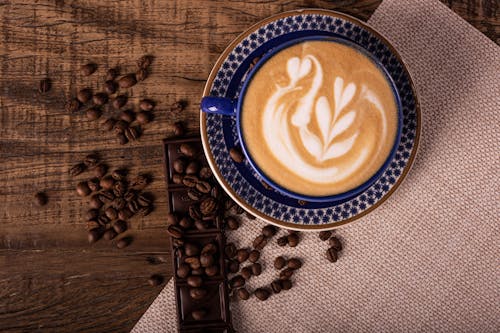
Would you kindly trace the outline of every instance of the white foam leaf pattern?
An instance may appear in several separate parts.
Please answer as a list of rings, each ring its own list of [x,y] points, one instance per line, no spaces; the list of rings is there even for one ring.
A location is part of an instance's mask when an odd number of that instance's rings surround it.
[[[334,125],[330,133],[327,141],[325,142],[330,142],[337,136],[342,133],[350,127],[354,121],[356,116],[356,111],[350,111],[339,119]]]
[[[328,134],[329,136],[330,123],[332,122],[332,118],[331,109],[328,100],[325,96],[321,96],[317,101],[315,110],[316,120],[319,126],[323,139],[323,143],[327,143],[329,141]]]
[[[293,57],[288,60],[287,65],[287,71],[290,78],[293,83],[294,83],[301,78],[306,76],[310,72],[312,68],[312,64],[310,59],[306,58],[305,59],[301,61],[298,57]]]
[[[322,160],[326,160],[339,157],[347,153],[353,146],[358,135],[358,133],[356,133],[347,139],[331,145],[329,147],[325,154],[322,156]]]
[[[322,153],[322,148],[323,146],[319,138],[305,127],[301,128],[300,127],[299,133],[303,144],[310,154],[316,157],[321,155]]]

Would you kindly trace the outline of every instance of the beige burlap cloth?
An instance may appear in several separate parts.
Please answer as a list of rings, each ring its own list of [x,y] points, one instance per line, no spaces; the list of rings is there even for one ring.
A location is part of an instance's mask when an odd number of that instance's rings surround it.
[[[344,242],[344,250],[338,262],[330,265],[324,256],[327,244],[318,242],[317,233],[301,233],[302,241],[297,248],[280,248],[273,242],[264,249],[261,261],[266,265],[263,274],[250,280],[249,290],[267,284],[278,275],[272,265],[273,258],[281,254],[303,258],[304,265],[294,278],[294,288],[261,302],[254,297],[247,301],[231,303],[234,327],[240,332],[500,332],[500,327],[499,174],[500,122],[500,48],[436,0],[385,0],[369,21],[372,26],[386,36],[400,52],[414,77],[423,112],[423,134],[420,150],[413,169],[398,191],[382,206],[358,222],[336,231]],[[176,321],[173,281],[170,281],[132,332],[176,332]],[[242,228],[228,236],[239,246],[250,246],[252,240],[258,233],[264,222],[244,220]]]

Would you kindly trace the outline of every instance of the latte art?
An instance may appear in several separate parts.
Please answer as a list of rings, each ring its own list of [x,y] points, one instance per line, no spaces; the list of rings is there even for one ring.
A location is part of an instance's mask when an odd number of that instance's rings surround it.
[[[250,84],[244,99],[242,114],[242,126],[245,143],[253,159],[269,178],[285,188],[297,193],[315,196],[331,195],[341,193],[357,187],[370,178],[381,166],[389,154],[395,139],[397,126],[397,113],[396,102],[389,85],[380,69],[368,58],[356,50],[342,44],[329,41],[311,41],[296,45],[281,51],[268,60],[255,75]]]

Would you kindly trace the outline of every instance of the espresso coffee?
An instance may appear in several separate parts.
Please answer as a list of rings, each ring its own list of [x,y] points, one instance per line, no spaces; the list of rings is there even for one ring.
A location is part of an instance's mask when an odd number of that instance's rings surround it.
[[[266,61],[253,76],[244,95],[240,117],[243,139],[251,157],[266,176],[282,187],[296,193],[316,197],[340,194],[360,186],[378,171],[388,157],[394,144],[398,128],[398,115],[396,98],[384,73],[371,59],[356,49],[340,42],[330,41],[306,41],[281,50]]]

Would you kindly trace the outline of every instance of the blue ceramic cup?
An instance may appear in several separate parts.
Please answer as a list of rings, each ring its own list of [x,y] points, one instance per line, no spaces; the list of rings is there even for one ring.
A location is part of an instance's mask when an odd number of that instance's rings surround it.
[[[236,118],[236,127],[241,145],[242,150],[248,162],[255,172],[270,186],[274,189],[290,197],[311,202],[330,202],[346,200],[355,196],[366,190],[379,178],[388,167],[390,162],[394,157],[401,138],[402,124],[403,115],[401,101],[394,83],[387,71],[378,60],[362,47],[348,40],[338,37],[316,36],[308,36],[299,38],[285,42],[268,50],[243,79],[242,87],[237,99],[232,99],[212,96],[204,97],[201,101],[200,109],[204,112]],[[328,41],[343,44],[353,48],[367,57],[381,70],[390,86],[396,102],[398,118],[397,125],[396,137],[390,153],[383,164],[377,172],[361,185],[343,193],[325,196],[314,196],[306,195],[289,190],[278,184],[266,174],[253,158],[246,144],[242,129],[242,115],[243,103],[248,88],[255,75],[267,61],[279,52],[296,44],[307,42],[308,41]]]

